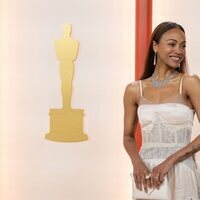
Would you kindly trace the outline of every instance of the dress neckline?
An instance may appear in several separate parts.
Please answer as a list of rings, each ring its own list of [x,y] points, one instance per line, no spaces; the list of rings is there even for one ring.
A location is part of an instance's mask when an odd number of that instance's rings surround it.
[[[179,105],[184,107],[191,111],[193,114],[195,111],[195,110],[184,104],[176,102],[163,102],[161,103],[157,103],[143,104],[139,104],[138,107],[139,108],[143,106],[166,106],[167,104],[171,105],[175,105],[173,104],[178,105]]]
[[[145,99],[144,100],[149,102],[153,104],[160,104],[167,103],[168,100],[169,102],[169,100],[177,97],[180,96],[182,97],[182,94],[177,94],[175,95],[171,96],[173,97],[169,97],[163,100],[162,101],[157,103],[150,100],[143,96],[139,97],[141,98]],[[140,98],[140,100],[141,100],[141,99]],[[189,106],[188,105],[188,107],[189,107]]]
[[[138,104],[138,107],[144,105],[159,105],[174,104],[181,105],[187,108],[194,113],[196,111],[187,105],[187,104],[183,96],[182,90],[183,84],[183,79],[185,75],[187,75],[187,73],[181,76],[179,83],[179,93],[172,96],[168,97],[160,102],[157,103],[150,100],[143,96],[143,93],[142,80],[139,80],[140,97]],[[178,98],[179,96],[183,101],[183,103],[179,102],[173,102],[173,98],[174,99]],[[141,105],[141,99],[142,99],[148,103],[142,103]]]

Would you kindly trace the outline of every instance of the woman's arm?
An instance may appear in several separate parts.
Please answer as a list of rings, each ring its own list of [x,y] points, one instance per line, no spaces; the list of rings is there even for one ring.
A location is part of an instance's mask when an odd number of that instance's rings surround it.
[[[196,114],[199,121],[200,123],[200,80],[198,76],[196,75],[186,75],[188,76],[184,77],[183,87],[185,90],[186,94],[190,101],[194,109]],[[176,163],[185,159],[194,154],[200,150],[200,133],[194,140],[182,149],[176,152],[174,156],[173,154],[174,163]]]
[[[124,96],[124,132],[123,143],[126,150],[132,162],[133,167],[134,169],[134,173],[133,173],[137,188],[141,190],[142,190],[142,183],[146,192],[147,190],[147,183],[151,188],[150,181],[145,181],[145,176],[149,175],[149,170],[144,164],[139,155],[135,139],[135,133],[138,120],[137,111],[137,106],[139,90],[138,83],[136,82],[128,85],[126,88]]]
[[[183,148],[179,150],[170,156],[163,162],[154,168],[152,174],[152,184],[155,186],[159,186],[159,184],[156,185],[154,180],[153,182],[154,177],[160,177],[160,179],[161,183],[164,179],[164,176],[167,174],[171,167],[175,165],[177,163],[191,156],[200,150],[200,135],[193,140],[193,141]],[[186,96],[193,107],[200,123],[200,79],[195,75],[186,75],[184,78],[183,86],[185,93]]]
[[[137,113],[137,93],[136,83],[130,83],[126,88],[124,96],[124,132],[123,143],[126,150],[128,154],[131,159],[133,165],[139,161],[141,161],[140,157],[139,156],[135,139],[135,133],[138,120]]]

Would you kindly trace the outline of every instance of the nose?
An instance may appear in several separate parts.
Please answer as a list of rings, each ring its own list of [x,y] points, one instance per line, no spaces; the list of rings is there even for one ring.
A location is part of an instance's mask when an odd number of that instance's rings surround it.
[[[177,45],[176,46],[176,52],[180,54],[184,54],[185,52],[185,48],[183,46]]]

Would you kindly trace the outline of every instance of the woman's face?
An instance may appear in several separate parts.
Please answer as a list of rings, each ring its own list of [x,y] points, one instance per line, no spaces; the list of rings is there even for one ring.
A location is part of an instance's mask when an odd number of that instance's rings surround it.
[[[175,28],[166,32],[162,35],[158,44],[154,42],[153,44],[153,48],[154,50],[157,54],[157,62],[158,66],[160,66],[164,65],[168,67],[177,68],[183,60],[185,57],[186,50],[185,49],[186,45],[186,41],[184,32],[177,28]]]

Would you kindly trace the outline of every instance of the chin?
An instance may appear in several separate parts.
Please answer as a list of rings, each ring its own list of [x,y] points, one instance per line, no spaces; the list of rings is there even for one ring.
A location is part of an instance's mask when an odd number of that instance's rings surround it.
[[[176,64],[178,63],[174,64],[168,64],[169,67],[175,69],[177,69],[180,65],[180,63]]]

